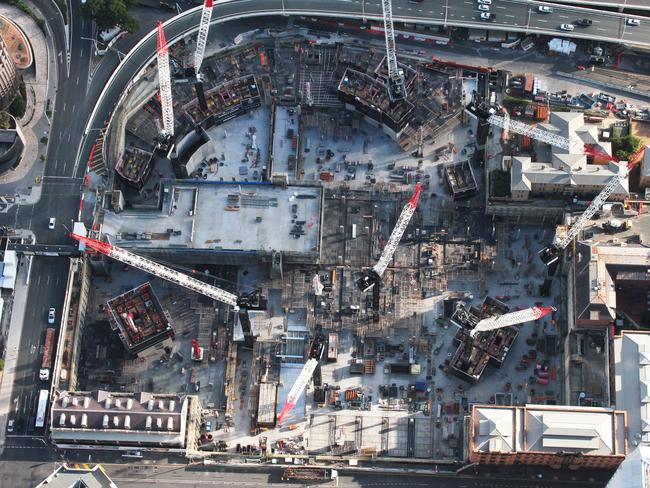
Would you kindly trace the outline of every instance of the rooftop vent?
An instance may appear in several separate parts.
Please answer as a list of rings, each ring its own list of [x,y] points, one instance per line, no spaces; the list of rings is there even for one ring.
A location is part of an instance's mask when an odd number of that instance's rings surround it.
[[[169,431],[173,431],[174,429],[174,422],[172,417],[169,417],[167,420],[167,430]]]
[[[70,415],[70,422],[72,426],[75,426],[76,424],[76,416],[74,415]]]
[[[161,418],[157,418],[156,421],[156,425],[157,429],[161,430],[162,428],[162,420]]]
[[[146,430],[151,430],[152,428],[152,418],[151,416],[147,416],[146,418],[145,427]]]
[[[130,398],[127,400],[126,407],[129,410],[133,409],[132,408],[133,400]]]
[[[65,426],[66,419],[66,415],[65,413],[61,413],[59,423],[60,426],[63,427]]]
[[[112,405],[112,399],[111,397],[107,397],[105,401],[105,407],[106,409],[110,409]]]
[[[126,429],[130,429],[131,427],[130,416],[128,415],[126,415],[124,419],[124,428]]]
[[[106,413],[105,415],[103,415],[102,423],[102,427],[105,429],[107,429],[109,425],[109,417]]]
[[[154,406],[154,401],[153,399],[149,399],[147,405],[147,409],[150,411],[152,411]]]
[[[81,417],[81,426],[82,428],[86,428],[88,424],[87,421],[88,419],[87,414],[83,413]]]
[[[84,397],[83,407],[86,408],[88,408],[90,404],[90,398],[88,397]]]

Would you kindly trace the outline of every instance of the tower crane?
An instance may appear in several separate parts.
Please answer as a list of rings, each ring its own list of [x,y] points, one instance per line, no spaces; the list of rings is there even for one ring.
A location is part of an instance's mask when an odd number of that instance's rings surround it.
[[[557,310],[551,306],[536,306],[530,308],[480,320],[470,332],[470,336],[473,337],[480,332],[484,332],[533,321],[545,316]]]
[[[195,76],[200,80],[200,70],[203,60],[205,52],[212,13],[213,5],[213,0],[204,0],[198,33],[197,34],[197,41],[194,59],[194,64]]]
[[[157,63],[159,80],[160,94],[160,99],[162,110],[163,128],[162,135],[166,140],[174,136],[174,120],[169,59],[169,53],[162,23],[158,20],[157,29]]]
[[[71,233],[71,237],[90,248],[102,254],[158,277],[233,307],[235,311],[246,314],[247,309],[264,309],[266,305],[266,299],[256,290],[247,294],[238,295],[231,293],[141,256],[108,243],[77,234]]]
[[[357,285],[361,291],[366,292],[375,286],[380,284],[384,273],[388,266],[411,219],[416,209],[421,191],[421,184],[417,182],[414,192],[404,208],[378,261],[372,269],[366,272],[356,281]]]
[[[324,336],[321,331],[317,331],[316,335],[311,344],[308,359],[288,394],[277,419],[280,423],[284,417],[293,409],[298,402],[300,397],[304,391],[319,363],[324,351]]]
[[[382,0],[382,5],[386,50],[386,56],[388,76],[388,92],[390,100],[394,102],[406,99],[407,95],[406,90],[404,72],[398,66],[396,55],[396,47],[391,0]]]
[[[592,217],[600,208],[619,185],[621,185],[628,176],[630,171],[634,167],[634,163],[628,163],[625,168],[619,167],[619,174],[611,178],[607,184],[601,191],[592,201],[588,207],[573,224],[568,231],[566,236],[560,239],[539,251],[540,258],[548,267],[559,259],[561,253],[578,235]]]

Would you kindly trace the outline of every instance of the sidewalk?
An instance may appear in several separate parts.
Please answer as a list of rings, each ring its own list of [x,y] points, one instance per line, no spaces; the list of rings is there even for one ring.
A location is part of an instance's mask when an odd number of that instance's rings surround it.
[[[29,39],[34,55],[34,66],[22,74],[26,87],[27,103],[25,115],[21,121],[22,129],[26,140],[25,149],[21,162],[16,169],[0,175],[0,195],[19,195],[18,204],[35,204],[40,197],[45,162],[40,159],[46,157],[47,147],[39,141],[45,136],[49,138],[50,123],[45,113],[49,96],[51,111],[54,107],[54,95],[56,91],[57,81],[56,57],[51,43],[32,19],[17,8],[5,3],[0,3],[0,13],[12,19]],[[28,0],[24,0],[33,10],[38,11],[37,7]],[[48,25],[48,36],[52,38]]]
[[[5,364],[0,387],[0,455],[5,446],[6,426],[9,414],[13,406],[12,400],[14,379],[17,363],[23,324],[23,320],[27,301],[29,272],[32,258],[28,257],[21,260],[24,265],[19,265],[15,287],[8,335],[6,343]]]

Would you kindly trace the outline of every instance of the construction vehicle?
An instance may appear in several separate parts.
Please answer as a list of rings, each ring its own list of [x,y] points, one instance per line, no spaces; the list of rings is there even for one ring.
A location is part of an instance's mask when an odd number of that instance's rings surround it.
[[[536,306],[530,308],[487,318],[481,319],[470,332],[470,336],[474,337],[481,332],[485,332],[505,327],[521,324],[539,319],[557,310],[551,306]]]
[[[196,362],[202,362],[204,357],[204,348],[199,346],[199,344],[198,340],[194,339],[191,341],[192,351],[192,360]]]
[[[286,398],[285,402],[282,407],[281,411],[277,418],[278,423],[293,409],[298,402],[300,397],[304,391],[319,363],[325,348],[325,336],[318,329],[314,338],[311,344],[308,359]]]
[[[69,236],[93,250],[130,266],[144,271],[150,274],[211,298],[232,307],[238,314],[243,329],[250,331],[250,322],[247,310],[264,310],[266,306],[266,298],[262,296],[260,290],[255,290],[249,293],[237,295],[226,291],[136,254],[105,242],[72,233]]]
[[[52,359],[52,352],[54,339],[55,329],[53,328],[47,328],[46,331],[45,340],[43,348],[43,354],[41,366],[39,373],[39,379],[42,381],[48,381],[50,378],[50,371]]]
[[[330,468],[320,467],[286,467],[282,473],[282,481],[315,481],[336,480],[338,477],[338,471]]]
[[[379,287],[382,281],[382,277],[389,264],[392,259],[394,254],[405,231],[408,226],[417,206],[422,187],[420,183],[416,183],[414,192],[403,210],[378,261],[372,269],[364,273],[356,282],[359,289],[364,292],[369,290],[376,286]]]

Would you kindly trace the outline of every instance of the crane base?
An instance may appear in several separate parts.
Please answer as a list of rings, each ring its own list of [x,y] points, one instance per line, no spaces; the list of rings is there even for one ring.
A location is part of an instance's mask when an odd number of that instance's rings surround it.
[[[364,292],[368,291],[377,285],[379,287],[381,284],[381,278],[373,269],[362,274],[356,281],[356,283],[360,291]]]
[[[555,245],[551,245],[544,248],[538,253],[542,261],[546,266],[550,266],[559,260],[561,252],[561,249],[558,249]]]

